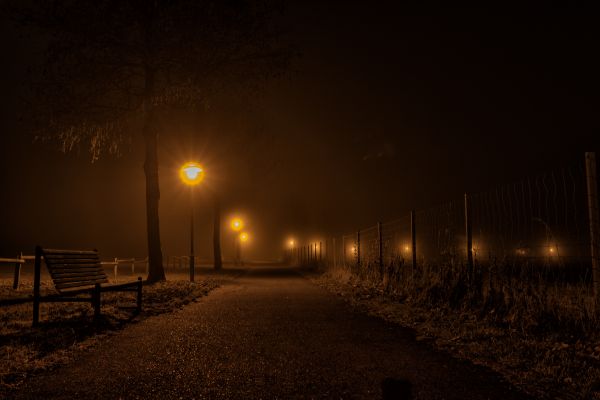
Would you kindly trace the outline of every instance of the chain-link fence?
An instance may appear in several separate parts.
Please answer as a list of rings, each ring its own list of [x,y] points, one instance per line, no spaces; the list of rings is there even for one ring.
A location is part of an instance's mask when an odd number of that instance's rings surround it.
[[[488,276],[518,277],[523,280],[583,285],[591,289],[593,279],[591,231],[595,222],[590,222],[590,208],[597,207],[597,197],[591,198],[590,183],[597,185],[595,165],[592,178],[585,162],[475,194],[467,194],[463,197],[428,209],[409,212],[396,220],[384,222],[315,244],[319,249],[299,251],[298,261],[303,264],[316,262],[325,268],[346,268],[360,277],[383,281],[404,276],[398,270],[408,268],[413,272],[425,269],[464,266],[472,273],[482,273]]]

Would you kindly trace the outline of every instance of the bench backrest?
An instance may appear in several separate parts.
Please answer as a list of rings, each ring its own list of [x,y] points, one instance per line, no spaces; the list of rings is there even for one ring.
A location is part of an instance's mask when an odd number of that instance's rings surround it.
[[[94,250],[87,251],[71,250],[43,249],[39,248],[40,254],[35,257],[43,256],[46,265],[53,280],[55,286],[58,291],[80,289],[88,287],[92,287],[97,283],[108,283],[108,278],[100,263],[98,251]]]

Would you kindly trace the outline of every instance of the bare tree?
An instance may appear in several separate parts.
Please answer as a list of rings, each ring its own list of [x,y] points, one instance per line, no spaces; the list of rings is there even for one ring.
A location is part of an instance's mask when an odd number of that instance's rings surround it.
[[[275,2],[243,0],[218,1],[200,0],[75,0],[45,1],[41,0],[27,6],[18,6],[17,14],[20,21],[40,33],[40,38],[48,44],[41,77],[34,84],[33,107],[38,124],[37,135],[41,140],[57,141],[65,152],[82,146],[88,148],[94,160],[106,153],[118,153],[134,134],[142,133],[145,145],[145,162],[147,239],[150,264],[148,281],[164,280],[158,210],[160,196],[158,166],[159,134],[167,133],[166,124],[170,111],[202,109],[223,87],[246,86],[276,75],[285,69],[290,59],[289,47],[282,45],[280,31],[273,26],[280,8]]]

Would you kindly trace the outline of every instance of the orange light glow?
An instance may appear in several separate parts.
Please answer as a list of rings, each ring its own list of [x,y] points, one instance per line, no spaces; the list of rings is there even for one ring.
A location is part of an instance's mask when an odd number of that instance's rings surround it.
[[[294,239],[290,239],[288,242],[289,247],[293,248],[295,245],[295,241]]]
[[[242,232],[239,236],[240,241],[243,242],[247,242],[249,240],[249,236],[248,233],[244,232]]]
[[[204,179],[205,173],[204,169],[199,163],[195,162],[187,162],[181,167],[180,172],[180,177],[182,181],[188,185],[193,186],[198,184]]]
[[[231,222],[231,229],[235,231],[240,231],[242,228],[243,230],[244,225],[243,221],[239,218],[233,218]]]

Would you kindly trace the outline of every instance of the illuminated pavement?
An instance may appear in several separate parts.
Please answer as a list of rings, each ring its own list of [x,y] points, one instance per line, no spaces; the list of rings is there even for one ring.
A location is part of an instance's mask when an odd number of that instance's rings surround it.
[[[339,298],[319,288],[290,269],[264,267],[251,269],[233,282],[213,292],[208,296],[176,313],[149,318],[105,340],[95,350],[85,353],[69,365],[31,379],[19,394],[19,398],[110,399],[154,398],[169,399],[216,398],[252,399],[259,398],[354,398],[377,399],[382,397],[382,384],[397,394],[393,398],[402,399],[402,380],[410,381],[415,399],[524,399],[491,372],[433,351],[423,343],[416,342],[410,331],[354,311]]]

